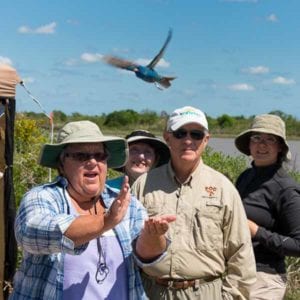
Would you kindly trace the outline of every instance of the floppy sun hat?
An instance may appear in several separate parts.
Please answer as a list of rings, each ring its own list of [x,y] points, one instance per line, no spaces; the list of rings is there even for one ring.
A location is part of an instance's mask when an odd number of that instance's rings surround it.
[[[205,114],[200,110],[190,106],[184,106],[186,107],[179,108],[173,111],[173,112],[170,116],[167,123],[167,131],[175,131],[186,124],[193,123],[199,124],[207,130],[208,130],[208,123]]]
[[[59,164],[59,157],[62,151],[68,144],[81,143],[103,143],[105,146],[109,154],[109,157],[107,163],[108,167],[115,168],[123,166],[126,162],[128,155],[128,146],[126,140],[122,138],[113,136],[104,136],[99,127],[94,123],[90,121],[77,121],[75,122],[70,122],[64,125],[58,133],[57,142],[56,144],[45,144],[42,149],[40,155],[39,161],[40,165],[51,168],[57,168]]]
[[[133,143],[141,142],[144,143],[148,144],[154,148],[155,152],[159,157],[155,167],[157,167],[164,164],[168,162],[170,157],[170,152],[168,147],[164,142],[148,131],[144,130],[135,130],[125,137],[129,145]]]
[[[282,152],[284,160],[291,160],[291,154],[289,150],[289,146],[286,139],[286,133],[285,124],[283,120],[279,116],[268,114],[262,114],[264,115],[259,115],[255,117],[251,125],[250,129],[244,131],[235,138],[235,145],[238,150],[243,153],[249,156],[250,154],[249,144],[250,140],[250,136],[254,133],[262,133],[275,135],[281,139],[283,147],[283,151]]]

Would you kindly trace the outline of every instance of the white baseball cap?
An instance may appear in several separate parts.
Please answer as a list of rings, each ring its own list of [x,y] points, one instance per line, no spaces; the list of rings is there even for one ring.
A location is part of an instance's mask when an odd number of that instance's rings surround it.
[[[208,123],[204,113],[200,110],[190,106],[184,106],[186,107],[179,108],[173,111],[173,112],[170,116],[167,123],[167,131],[174,131],[178,129],[184,125],[191,123],[196,123],[208,130]]]

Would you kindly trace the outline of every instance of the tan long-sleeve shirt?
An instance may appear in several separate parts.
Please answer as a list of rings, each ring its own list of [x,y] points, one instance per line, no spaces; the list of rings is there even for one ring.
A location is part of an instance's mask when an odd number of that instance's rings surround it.
[[[167,255],[162,261],[154,266],[143,269],[150,276],[170,278],[195,279],[225,275],[222,288],[236,299],[248,299],[248,286],[255,281],[255,262],[252,247],[250,234],[245,213],[238,192],[230,181],[223,175],[201,162],[185,183],[180,184],[177,180],[170,164],[164,165],[149,172],[139,177],[132,187],[132,191],[146,208],[150,216],[165,214],[176,214],[177,218],[175,222],[170,224],[170,229],[167,233],[167,237],[171,240]]]

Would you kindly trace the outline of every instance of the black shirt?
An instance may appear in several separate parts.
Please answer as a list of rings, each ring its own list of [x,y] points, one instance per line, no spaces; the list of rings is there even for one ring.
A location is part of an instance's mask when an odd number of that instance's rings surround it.
[[[248,219],[256,223],[259,227],[256,235],[252,239],[256,262],[258,271],[263,271],[273,273],[285,273],[285,267],[284,260],[285,256],[300,256],[300,185],[295,182],[278,163],[267,167],[257,167],[253,166],[242,173],[239,177],[236,185],[242,199]]]

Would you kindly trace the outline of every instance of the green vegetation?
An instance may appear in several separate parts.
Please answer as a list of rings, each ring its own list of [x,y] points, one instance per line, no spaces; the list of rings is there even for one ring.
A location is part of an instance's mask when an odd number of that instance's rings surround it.
[[[30,119],[21,118],[16,120],[15,129],[15,146],[14,169],[14,181],[16,201],[17,207],[23,194],[32,187],[42,182],[46,182],[48,180],[47,176],[48,172],[46,168],[44,168],[37,164],[37,160],[42,143],[43,145],[47,140],[44,131],[41,129],[40,122]]]
[[[204,160],[206,164],[222,173],[226,176],[234,183],[237,179],[240,173],[247,168],[248,163],[247,159],[243,156],[241,155],[237,157],[233,157],[228,155],[225,155],[221,152],[217,152],[213,151],[213,149],[208,146],[203,156],[203,160]]]
[[[38,165],[37,160],[42,144],[50,141],[49,136],[50,126],[48,122],[42,114],[30,113],[24,113],[22,114],[17,114],[15,131],[14,179],[17,207],[23,194],[32,187],[48,181],[49,177],[48,170]],[[87,119],[92,121],[98,124],[103,132],[123,136],[132,130],[138,128],[150,130],[161,136],[166,120],[167,115],[164,111],[159,115],[150,111],[146,111],[139,113],[129,110],[125,110],[106,115],[96,116],[87,116],[77,113],[67,116],[63,113],[59,111],[54,111],[54,122],[56,129],[60,127],[67,121],[71,121]],[[208,165],[225,174],[234,183],[238,176],[247,166],[247,159],[243,156],[233,157],[225,155],[220,152],[215,152],[208,146],[203,158]],[[227,114],[215,119],[208,117],[210,129],[213,135],[223,135],[233,136],[248,128],[253,117],[246,118],[242,116],[238,117],[230,117]],[[300,258],[292,258],[288,257],[286,261],[288,269],[288,294],[286,299],[291,300],[300,299]],[[285,120],[287,128],[288,136],[299,137],[300,133],[300,121],[289,115],[277,111],[272,113],[279,115]],[[292,172],[291,175],[300,183],[300,173]],[[108,176],[111,178],[118,175],[117,171],[109,170]],[[56,172],[52,172],[52,178],[56,177]]]
[[[99,125],[104,132],[112,132],[116,134],[123,135],[134,129],[139,128],[149,130],[159,135],[160,135],[165,126],[168,115],[165,111],[159,113],[149,110],[138,112],[130,109],[111,112],[110,114],[94,115],[83,115],[79,113],[74,113],[69,116],[60,111],[53,111],[55,128],[60,128],[66,121],[90,120]],[[210,131],[214,136],[234,136],[249,127],[254,117],[254,116],[247,117],[241,116],[231,116],[224,114],[215,118],[208,116],[207,115]],[[277,110],[277,111],[268,112],[279,116],[286,122],[287,136],[294,139],[300,138],[300,120],[298,120],[293,116]],[[39,121],[44,128],[47,128],[48,122],[42,113],[27,112],[18,115],[23,117]]]

